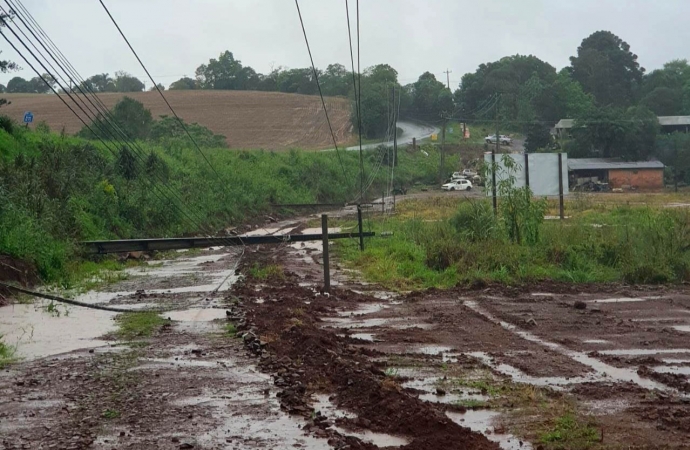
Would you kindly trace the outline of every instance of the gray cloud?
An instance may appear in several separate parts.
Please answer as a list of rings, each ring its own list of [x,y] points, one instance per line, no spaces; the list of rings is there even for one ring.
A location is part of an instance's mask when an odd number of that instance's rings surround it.
[[[428,0],[360,0],[362,68],[379,63],[387,63],[398,69],[402,83],[412,82],[427,69],[445,80],[444,69],[450,68],[452,85],[456,87],[463,73],[474,71],[479,64],[515,54],[533,54],[559,68],[566,66],[583,38],[600,29],[612,31],[629,43],[644,67],[651,70],[672,59],[688,58],[690,3],[686,0]],[[294,3],[290,0],[107,0],[109,8],[158,82],[168,84],[184,75],[193,76],[197,66],[228,48],[245,64],[260,72],[269,72],[272,66],[305,67],[309,62]],[[96,0],[24,0],[25,5],[83,76],[123,69],[143,79],[145,75]],[[350,66],[344,0],[301,0],[300,4],[317,66],[323,68],[329,63],[339,62]],[[3,42],[3,57],[19,62],[19,57]],[[15,74],[3,74],[0,81],[4,83],[16,74],[27,78],[34,76],[28,69]],[[353,20],[355,0],[350,1]]]

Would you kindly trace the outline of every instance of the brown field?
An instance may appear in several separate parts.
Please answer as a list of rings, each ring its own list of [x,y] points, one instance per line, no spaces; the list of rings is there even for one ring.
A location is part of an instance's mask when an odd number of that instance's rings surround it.
[[[227,138],[228,145],[232,148],[284,150],[292,148],[319,149],[332,147],[332,140],[319,96],[249,91],[166,91],[166,97],[180,117],[190,123],[196,122]],[[1,112],[21,122],[25,111],[31,111],[34,115],[34,124],[44,120],[55,132],[62,129],[71,134],[79,131],[84,126],[55,95],[29,94],[7,94],[2,96],[12,103],[2,108]],[[349,100],[342,98],[327,98],[326,103],[331,121],[339,144],[351,141],[351,127],[349,119]],[[172,115],[158,92],[127,93],[127,95],[141,102],[152,111],[153,116]],[[120,93],[98,94],[104,104],[110,108],[125,95]],[[83,114],[65,95],[66,100],[78,113]]]

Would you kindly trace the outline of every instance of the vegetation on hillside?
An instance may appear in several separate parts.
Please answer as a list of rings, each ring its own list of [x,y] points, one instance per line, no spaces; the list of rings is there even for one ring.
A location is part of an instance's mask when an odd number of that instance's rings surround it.
[[[257,151],[232,152],[222,148],[203,148],[213,170],[178,129],[178,122],[167,118],[151,123],[147,140],[136,140],[137,144],[126,146],[114,141],[91,140],[53,133],[43,126],[34,131],[17,125],[7,118],[0,118],[0,253],[32,262],[44,281],[69,282],[71,265],[78,253],[76,244],[79,240],[177,236],[197,233],[210,234],[270,212],[270,204],[291,203],[344,202],[354,200],[358,194],[359,164],[357,152],[341,152],[342,168],[334,152],[313,153],[296,150],[280,153]],[[434,148],[428,146],[429,157],[418,151],[414,153],[399,152],[399,165],[396,169],[395,186],[408,186],[415,182],[432,182],[438,172],[438,154]],[[366,152],[365,173],[370,193],[379,193],[389,182],[383,150]],[[189,128],[202,145],[212,145],[215,138],[202,127]],[[449,157],[447,170],[451,172],[458,162]],[[125,130],[135,130],[126,119],[121,125]],[[138,120],[139,113],[128,117]],[[144,133],[132,137],[143,138]]]

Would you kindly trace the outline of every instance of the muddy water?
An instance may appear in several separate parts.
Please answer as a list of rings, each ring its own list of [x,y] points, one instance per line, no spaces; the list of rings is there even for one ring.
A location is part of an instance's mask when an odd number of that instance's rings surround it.
[[[183,252],[177,259],[151,262],[143,266],[125,269],[130,278],[100,290],[90,291],[76,297],[78,301],[94,304],[117,304],[119,308],[126,308],[134,310],[180,307],[165,300],[169,294],[185,295],[185,305],[196,307],[183,310],[166,312],[162,316],[183,322],[183,326],[202,330],[208,321],[225,317],[225,309],[212,308],[237,278],[235,274],[236,249],[221,251],[214,249],[193,257],[187,257]],[[116,313],[56,303],[53,312],[46,311],[48,303],[40,301],[32,305],[18,304],[0,308],[0,334],[7,345],[16,346],[17,357],[28,359],[39,358],[77,350],[111,345],[105,341],[98,338],[116,329],[113,319]],[[188,285],[165,289],[147,289],[151,284],[155,285],[162,279],[175,279],[186,275]],[[136,295],[138,291],[158,295],[145,298],[144,302],[121,304],[120,298],[125,299]]]
[[[676,390],[660,383],[644,378],[638,375],[636,369],[628,368],[617,368],[603,362],[582,352],[571,350],[559,344],[545,340],[530,332],[522,330],[512,324],[498,319],[479,306],[477,302],[471,301],[465,301],[464,305],[476,312],[482,315],[492,322],[528,341],[533,342],[569,357],[581,364],[588,366],[600,377],[606,377],[610,380],[622,382],[632,382],[643,388],[652,390],[656,389],[668,392],[677,392]],[[603,351],[601,351],[602,354],[616,354]]]
[[[461,413],[447,412],[446,415],[453,421],[462,426],[467,427],[474,431],[482,433],[490,440],[497,443],[504,450],[530,450],[533,448],[529,443],[521,441],[513,435],[497,432],[494,422],[501,414],[498,412],[487,410],[468,410],[465,414]]]
[[[97,338],[115,329],[113,318],[116,314],[109,312],[76,307],[57,306],[57,311],[52,313],[46,311],[47,302],[39,301],[33,304],[19,304],[0,307],[0,334],[7,345],[16,346],[16,356],[25,359],[34,359],[75,350],[109,345],[110,344]]]

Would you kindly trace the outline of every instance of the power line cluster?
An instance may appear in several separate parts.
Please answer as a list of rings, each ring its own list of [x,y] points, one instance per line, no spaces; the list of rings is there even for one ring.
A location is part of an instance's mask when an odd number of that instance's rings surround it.
[[[109,109],[87,83],[25,7],[20,0],[4,0],[4,5],[0,4],[1,19],[0,34],[25,62],[106,149],[117,159],[118,148],[127,149],[134,157],[139,169],[145,167],[145,150],[118,125]],[[184,203],[179,193],[158,174],[152,173],[152,178],[144,177],[138,179],[147,184],[153,194],[174,212],[180,214],[194,229],[205,230],[203,215],[200,210]],[[61,93],[42,75],[47,74],[55,81]],[[4,30],[8,30],[14,38],[13,40]]]

